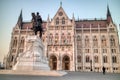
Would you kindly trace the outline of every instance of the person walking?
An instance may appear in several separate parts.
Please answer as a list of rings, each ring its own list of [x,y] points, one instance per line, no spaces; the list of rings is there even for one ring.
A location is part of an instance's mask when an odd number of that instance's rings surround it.
[[[102,69],[103,71],[104,76],[105,75],[105,71],[106,73],[104,65]]]

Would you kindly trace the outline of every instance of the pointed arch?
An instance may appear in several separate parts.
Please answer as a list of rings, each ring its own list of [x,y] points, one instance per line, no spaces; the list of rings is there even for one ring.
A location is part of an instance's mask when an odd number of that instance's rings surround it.
[[[62,33],[61,40],[62,44],[66,43],[66,38],[64,33]]]
[[[65,24],[65,18],[63,16],[62,20],[62,24]]]
[[[22,36],[20,43],[20,47],[24,48],[25,40],[24,36],[23,38]]]
[[[78,55],[77,58],[77,62],[80,63],[81,63],[82,58],[81,55]]]
[[[85,38],[85,46],[87,46],[88,47],[90,42],[89,39],[89,37],[87,35]]]
[[[98,46],[98,40],[96,36],[94,36],[93,39],[93,46],[96,47]]]
[[[94,62],[97,63],[99,62],[98,56],[94,56]]]
[[[86,62],[89,63],[90,61],[90,56],[87,55],[86,58]]]
[[[67,36],[68,42],[69,44],[71,41],[71,34],[69,32]]]
[[[105,36],[103,35],[101,39],[101,41],[102,47],[103,47],[107,46],[107,42]]]
[[[108,62],[106,54],[104,57],[103,55],[103,62],[106,63]]]
[[[53,54],[49,56],[49,61],[50,69],[53,70],[57,70],[57,63],[58,59],[57,61],[57,56]]]
[[[53,41],[53,34],[51,32],[49,35],[49,42],[52,43]]]
[[[70,70],[70,57],[68,55],[64,55],[62,59],[62,70]]]
[[[13,42],[13,47],[17,47],[17,41],[18,43],[17,37],[14,37]]]
[[[57,16],[56,21],[56,25],[60,24],[59,23],[59,18]]]
[[[57,32],[55,35],[55,44],[57,44],[59,40],[59,36]]]
[[[112,61],[113,63],[117,63],[117,57],[116,56],[112,56]]]
[[[77,41],[80,41],[81,40],[81,36],[79,34],[77,37]]]
[[[115,39],[113,35],[111,35],[110,38],[110,44],[111,46],[115,46]]]

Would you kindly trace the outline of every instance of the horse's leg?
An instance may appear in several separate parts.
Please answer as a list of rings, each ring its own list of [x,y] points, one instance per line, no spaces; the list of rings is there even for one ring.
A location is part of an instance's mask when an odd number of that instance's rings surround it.
[[[42,31],[40,31],[40,39],[42,36]]]
[[[35,35],[37,35],[37,30],[35,30]]]

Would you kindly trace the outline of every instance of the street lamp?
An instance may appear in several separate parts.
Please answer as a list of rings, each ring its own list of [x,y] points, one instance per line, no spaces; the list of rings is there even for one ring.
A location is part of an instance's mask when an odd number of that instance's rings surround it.
[[[92,60],[90,60],[91,70],[92,72]]]

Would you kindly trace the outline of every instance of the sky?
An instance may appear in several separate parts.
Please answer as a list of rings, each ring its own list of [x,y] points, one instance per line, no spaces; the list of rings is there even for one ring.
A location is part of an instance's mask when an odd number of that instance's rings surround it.
[[[120,0],[0,0],[0,59],[1,63],[3,61],[3,57],[7,55],[9,50],[9,46],[11,39],[11,35],[13,27],[15,27],[16,24],[19,16],[20,14],[21,9],[22,11],[23,17],[23,21],[30,21],[32,17],[31,18],[31,13],[34,12],[39,12],[43,20],[47,20],[48,15],[51,17],[49,18],[53,18],[55,15],[60,6],[60,2],[62,2],[62,6],[69,18],[71,19],[74,12],[75,19],[77,20],[78,18],[81,19],[88,19],[101,18],[105,19],[106,17],[107,9],[107,5],[109,5],[110,13],[111,11],[112,18],[115,24],[119,27],[120,21]]]

